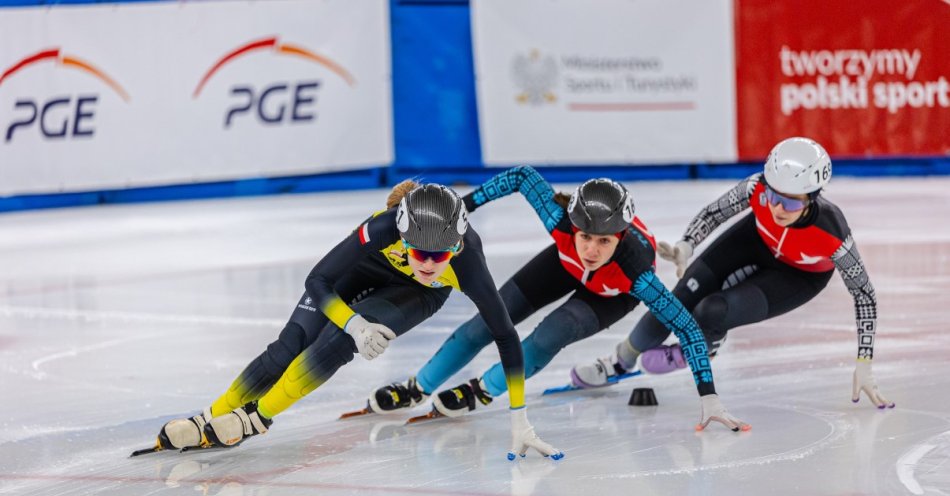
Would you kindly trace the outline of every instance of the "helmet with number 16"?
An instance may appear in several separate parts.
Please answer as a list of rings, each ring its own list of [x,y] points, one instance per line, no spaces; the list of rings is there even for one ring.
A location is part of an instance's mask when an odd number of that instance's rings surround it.
[[[787,194],[807,194],[812,196],[821,190],[830,180],[832,173],[832,166],[830,158],[824,148],[818,143],[813,140],[802,137],[792,137],[779,142],[772,150],[764,166],[764,173],[767,184],[776,191]]]

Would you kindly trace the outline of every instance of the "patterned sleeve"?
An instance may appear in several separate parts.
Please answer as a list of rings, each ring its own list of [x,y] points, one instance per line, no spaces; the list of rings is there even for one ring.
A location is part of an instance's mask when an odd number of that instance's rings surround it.
[[[713,375],[708,354],[706,342],[703,333],[691,315],[674,295],[665,287],[652,270],[642,272],[634,283],[631,293],[645,303],[657,320],[673,332],[679,340],[685,358],[692,372],[700,396],[715,394]]]
[[[854,299],[858,339],[858,352],[857,359],[862,360],[872,360],[877,317],[875,292],[865,268],[852,236],[849,234],[839,248],[832,256],[832,260],[842,277],[846,287]]]
[[[470,212],[491,201],[511,194],[515,192],[520,192],[534,209],[550,234],[565,214],[565,210],[554,201],[555,191],[550,185],[536,170],[529,166],[518,166],[498,174],[487,181],[464,197],[466,207]]]
[[[682,238],[694,248],[710,235],[716,228],[732,217],[749,207],[749,203],[752,192],[761,177],[761,173],[757,173],[743,180],[725,194],[712,203],[708,205],[690,222]]]

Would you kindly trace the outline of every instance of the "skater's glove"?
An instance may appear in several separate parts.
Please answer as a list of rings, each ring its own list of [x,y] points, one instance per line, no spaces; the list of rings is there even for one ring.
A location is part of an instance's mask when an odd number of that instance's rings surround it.
[[[343,330],[354,339],[359,354],[366,360],[371,360],[382,354],[389,345],[389,341],[396,338],[396,334],[390,329],[384,325],[369,322],[358,313],[349,319]]]
[[[696,426],[696,430],[700,431],[706,428],[710,422],[715,421],[721,423],[734,432],[751,430],[751,426],[743,422],[730,414],[722,404],[717,394],[709,394],[701,397],[702,407],[702,416],[701,423]]]
[[[673,246],[666,242],[660,241],[657,246],[657,253],[662,259],[673,262],[676,266],[677,277],[682,277],[688,265],[688,261],[691,257],[693,253],[693,247],[686,241],[681,240],[676,242]]]
[[[563,458],[564,454],[559,450],[553,447],[549,444],[541,440],[536,434],[533,427],[529,422],[526,415],[526,407],[522,407],[511,411],[512,439],[512,447],[507,456],[509,460],[514,460],[517,455],[524,457],[529,448],[533,448],[545,457],[550,457],[556,460]]]
[[[874,405],[879,409],[892,408],[896,406],[894,402],[889,402],[879,391],[872,374],[871,361],[858,359],[853,376],[852,402],[857,403],[860,398],[860,393],[863,391]]]

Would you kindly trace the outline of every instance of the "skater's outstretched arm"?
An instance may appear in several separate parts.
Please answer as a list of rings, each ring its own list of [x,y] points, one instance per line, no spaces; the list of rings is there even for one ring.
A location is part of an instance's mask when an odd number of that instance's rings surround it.
[[[510,408],[518,408],[524,406],[524,363],[520,340],[491,277],[482,251],[481,240],[471,229],[465,238],[465,248],[453,265],[463,292],[473,301],[487,325],[494,341],[497,345],[509,389]]]
[[[463,198],[467,209],[471,212],[488,202],[517,192],[521,193],[534,209],[545,226],[546,230],[550,233],[565,215],[565,209],[554,201],[555,191],[545,179],[533,168],[529,166],[518,166],[500,173],[488,180]]]
[[[483,254],[481,242],[474,230],[469,230],[465,237],[465,250],[458,256],[454,266],[463,292],[473,301],[487,325],[498,348],[508,387],[511,414],[512,436],[512,447],[508,454],[509,460],[513,460],[517,455],[524,456],[529,448],[533,448],[543,455],[558,459],[564,456],[562,452],[543,441],[538,437],[527,418],[524,397],[524,361],[520,340],[490,274]]]
[[[684,356],[691,370],[700,395],[715,394],[713,375],[710,365],[707,347],[702,331],[691,315],[680,302],[663,284],[651,269],[640,274],[635,281],[630,293],[645,303],[657,320],[675,334],[681,345]]]
[[[700,244],[718,227],[732,217],[743,211],[750,206],[750,199],[752,192],[763,174],[757,173],[741,181],[723,195],[700,211],[688,225],[682,239],[690,244],[694,248]]]
[[[700,328],[691,315],[674,295],[665,287],[652,270],[645,270],[636,278],[630,292],[645,303],[657,320],[673,332],[679,340],[685,358],[693,374],[695,384],[702,399],[702,415],[699,427],[704,429],[710,421],[717,421],[734,431],[747,430],[748,425],[728,413],[722,405],[716,393],[705,339]]]
[[[749,207],[750,197],[754,188],[763,174],[757,173],[743,180],[719,198],[701,210],[688,225],[681,240],[672,245],[664,241],[660,241],[657,246],[657,255],[666,260],[673,262],[677,267],[677,277],[682,276],[695,249],[704,240],[718,227],[729,219]]]
[[[894,407],[894,403],[890,402],[879,392],[871,371],[877,318],[876,313],[876,299],[875,292],[852,236],[849,234],[839,248],[832,256],[832,260],[854,300],[858,342],[857,364],[853,377],[852,401],[858,403],[862,390],[874,404],[877,408]]]

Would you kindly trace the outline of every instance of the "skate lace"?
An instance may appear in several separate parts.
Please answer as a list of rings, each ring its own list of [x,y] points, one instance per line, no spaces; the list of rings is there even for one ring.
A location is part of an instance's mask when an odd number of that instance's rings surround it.
[[[424,400],[424,396],[422,391],[418,388],[416,379],[414,377],[410,378],[405,386],[399,385],[398,386],[405,389],[408,395],[411,399],[414,404],[420,403]]]
[[[612,356],[606,356],[598,359],[597,363],[595,365],[599,372],[603,372],[607,378],[611,377],[618,374],[616,368],[617,366],[614,362]]]
[[[488,393],[482,389],[478,379],[472,379],[469,383],[476,399],[484,405],[489,405],[493,400],[492,396]]]
[[[666,360],[667,360],[668,364],[673,365],[675,365],[674,348],[671,346],[664,350]]]
[[[666,359],[669,364],[678,368],[684,367],[685,357],[682,353],[681,346],[677,344],[671,346],[664,350]],[[677,357],[678,353],[682,358],[678,362]],[[710,357],[714,356],[713,353],[708,354]]]
[[[409,398],[410,400],[414,399],[410,389],[407,386],[397,382],[393,382],[386,387],[385,391],[391,398],[395,405],[400,405],[402,398]]]

